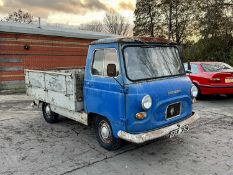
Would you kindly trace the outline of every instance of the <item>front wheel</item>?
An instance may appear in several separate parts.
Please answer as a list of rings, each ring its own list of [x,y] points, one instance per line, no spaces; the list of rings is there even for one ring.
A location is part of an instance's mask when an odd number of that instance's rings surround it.
[[[45,103],[43,103],[42,106],[42,110],[44,118],[46,121],[46,122],[51,123],[57,123],[58,121],[58,116],[60,116],[56,113],[52,112],[50,105],[51,104]]]
[[[113,150],[117,150],[121,145],[121,140],[114,137],[112,132],[112,128],[108,120],[104,118],[100,117],[97,117],[96,120],[95,124],[96,136],[98,141],[102,147],[110,151]]]

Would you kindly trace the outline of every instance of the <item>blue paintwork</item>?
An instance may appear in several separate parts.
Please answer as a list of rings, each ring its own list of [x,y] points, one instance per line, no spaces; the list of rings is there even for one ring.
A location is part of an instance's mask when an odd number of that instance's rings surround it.
[[[104,44],[92,45],[90,46],[88,56],[85,72],[84,89],[84,108],[87,113],[95,113],[106,117],[110,121],[113,131],[115,137],[117,137],[117,132],[120,130],[125,130],[125,96],[120,85],[114,79],[110,77],[106,77],[92,76],[91,73],[92,61],[94,52],[96,49],[107,48],[115,48],[119,52],[118,44],[114,43],[105,45]],[[120,83],[123,84],[121,74],[117,78]]]
[[[190,92],[191,84],[189,79],[185,77],[180,77],[174,78],[166,79],[140,83],[136,84],[132,84],[128,85],[128,93],[126,97],[127,125],[127,132],[132,133],[136,133],[148,131],[160,128],[171,124],[179,121],[187,117],[191,116],[192,112],[192,100],[190,97]],[[143,120],[137,120],[135,117],[136,113],[143,111],[141,105],[141,101],[143,97],[148,94],[152,97],[153,104],[151,108],[147,112],[147,118]],[[181,102],[182,106],[182,112],[180,116],[168,120],[165,118],[166,114],[166,109],[169,105],[177,102]],[[181,90],[181,92],[177,94],[169,95],[168,92],[177,90]]]
[[[192,100],[190,92],[192,82],[185,76],[176,77],[160,79],[135,83],[130,81],[126,78],[122,52],[122,44],[115,42],[114,43],[100,44],[95,44],[90,46],[87,61],[85,72],[84,91],[84,108],[86,113],[95,113],[105,117],[110,121],[114,136],[118,138],[117,133],[120,130],[132,133],[141,133],[160,128],[177,122],[191,116],[192,112]],[[102,48],[114,48],[118,51],[120,66],[120,74],[117,78],[118,82],[110,77],[99,77],[91,75],[92,60],[94,51]],[[141,101],[143,97],[148,94],[152,97],[153,103],[152,108],[147,111],[147,118],[139,121],[135,117],[136,113],[142,112]],[[182,112],[180,116],[167,120],[165,119],[165,112],[168,105],[177,102],[181,102],[182,106]],[[178,94],[169,95],[169,91],[181,90]],[[121,83],[125,88],[118,84]]]

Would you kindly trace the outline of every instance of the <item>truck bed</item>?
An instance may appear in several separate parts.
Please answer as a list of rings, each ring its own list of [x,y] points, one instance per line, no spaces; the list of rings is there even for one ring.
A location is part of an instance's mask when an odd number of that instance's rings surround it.
[[[84,72],[84,68],[77,68],[75,69],[65,69],[47,70],[43,71],[39,70],[25,70],[25,77],[26,93],[31,96],[36,100],[42,101],[58,107],[63,108],[70,111],[79,112],[83,110],[83,92]]]

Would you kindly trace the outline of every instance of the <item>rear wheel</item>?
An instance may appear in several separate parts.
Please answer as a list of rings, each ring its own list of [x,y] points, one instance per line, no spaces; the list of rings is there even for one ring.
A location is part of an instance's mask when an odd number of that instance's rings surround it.
[[[52,112],[50,105],[51,104],[45,103],[43,103],[42,106],[42,110],[44,118],[46,121],[46,122],[51,123],[56,123],[58,122],[58,118],[60,116],[56,113]]]
[[[96,136],[98,141],[102,147],[108,150],[114,150],[118,149],[121,145],[121,140],[114,137],[112,132],[112,128],[109,121],[106,119],[102,117],[97,117],[96,120],[95,124]]]

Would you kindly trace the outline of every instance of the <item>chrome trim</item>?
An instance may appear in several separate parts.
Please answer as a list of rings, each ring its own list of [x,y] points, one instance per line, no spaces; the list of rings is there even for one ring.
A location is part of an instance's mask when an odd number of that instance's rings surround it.
[[[142,109],[147,111],[147,110],[151,109],[152,105],[153,105],[153,101],[151,96],[147,94],[147,95],[144,96],[141,101],[141,105]],[[143,103],[145,99],[146,98],[150,98],[151,102],[151,106],[147,109],[144,107]]]
[[[155,140],[153,139],[159,138],[164,136],[169,135],[170,132],[185,126],[191,124],[200,118],[198,114],[194,113],[190,117],[182,121],[178,122],[174,124],[163,128],[148,132],[144,133],[136,134],[131,134],[120,130],[118,133],[118,137],[122,139],[133,143],[137,143],[138,144],[143,143],[150,140]]]

